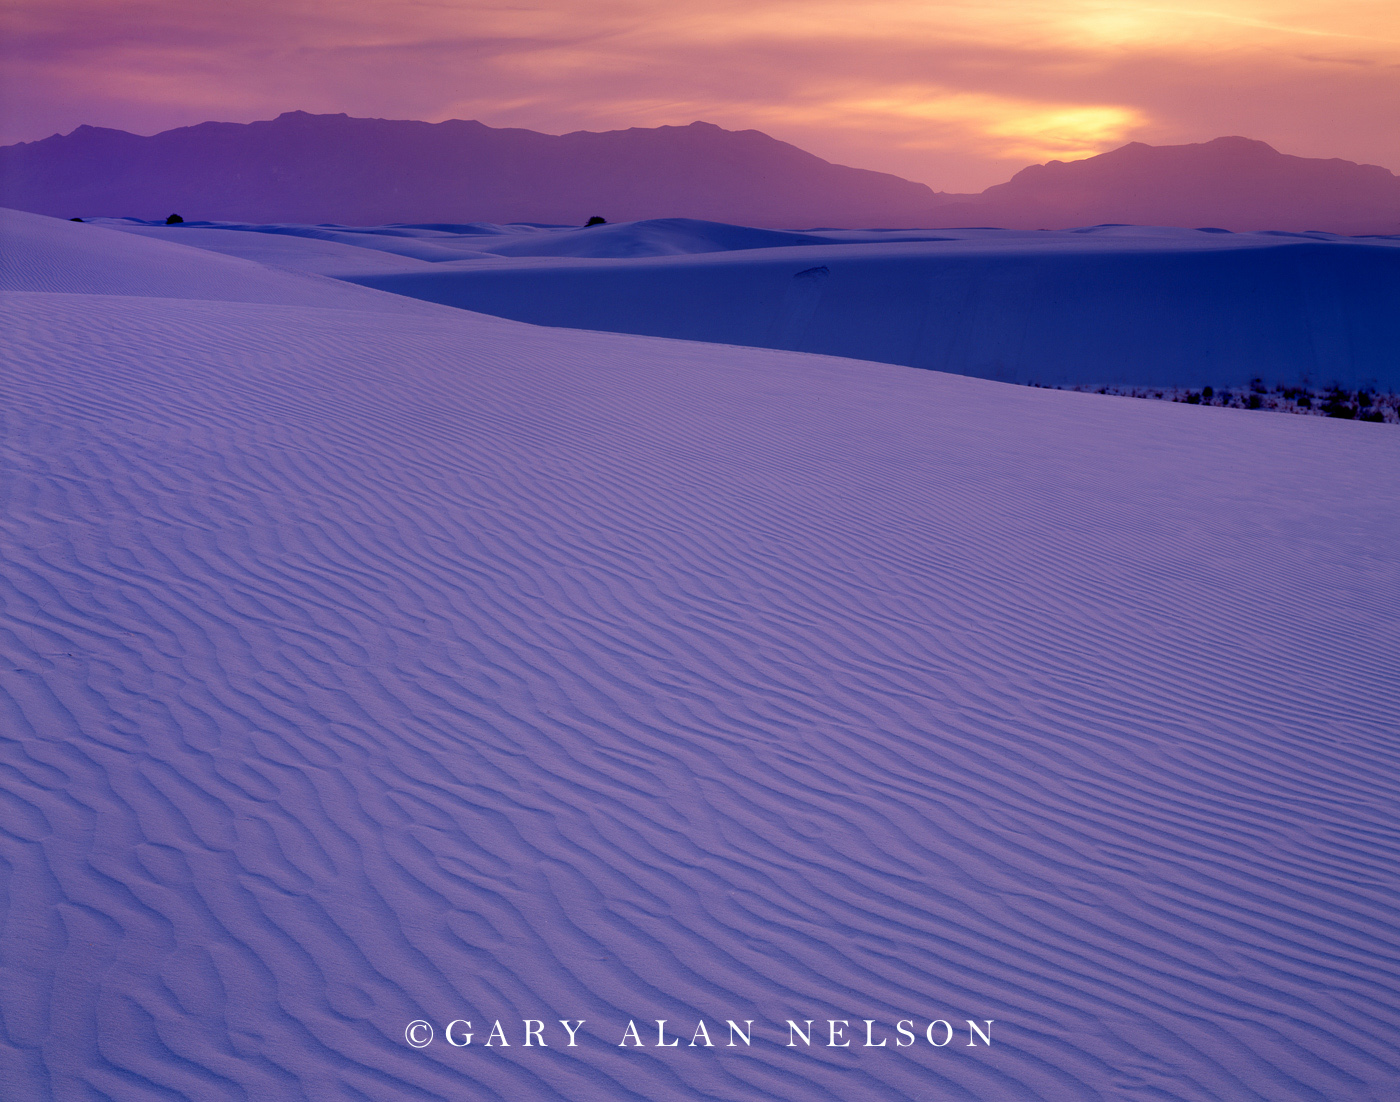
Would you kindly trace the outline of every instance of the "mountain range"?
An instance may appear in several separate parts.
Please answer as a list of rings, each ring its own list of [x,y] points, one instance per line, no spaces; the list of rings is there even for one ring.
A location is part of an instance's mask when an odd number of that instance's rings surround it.
[[[1400,232],[1400,178],[1384,168],[1337,159],[1304,158],[1280,153],[1264,142],[1231,135],[1203,143],[1156,147],[1136,142],[1084,160],[1029,166],[1008,181],[974,196],[940,205],[934,225],[966,225],[969,221],[1011,229],[1064,228],[1106,223],[1189,227],[1218,227],[1236,231],[1280,230],[1291,231],[1321,230],[1341,234],[1392,234]]]
[[[88,126],[42,140],[0,148],[0,205],[60,217],[119,216],[255,222],[403,223],[526,222],[575,225],[594,215],[617,221],[683,216],[766,228],[997,226],[1016,229],[1055,229],[1104,223],[1370,234],[1400,233],[1400,178],[1378,166],[1286,155],[1261,142],[1229,136],[1198,144],[1155,147],[1136,142],[1085,160],[1031,166],[977,195],[946,194],[890,174],[836,165],[756,130],[730,131],[707,123],[556,136],[459,120],[435,123],[290,112],[268,121],[245,124],[210,122],[147,136]]]

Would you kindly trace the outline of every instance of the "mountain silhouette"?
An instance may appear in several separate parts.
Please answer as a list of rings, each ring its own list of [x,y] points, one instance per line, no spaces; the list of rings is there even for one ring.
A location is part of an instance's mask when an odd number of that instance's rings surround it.
[[[1110,223],[1252,230],[1322,230],[1347,234],[1400,233],[1400,179],[1382,167],[1286,155],[1259,141],[1229,136],[1198,144],[1156,147],[1137,142],[1085,160],[1031,166],[977,195],[944,194],[893,175],[837,165],[755,130],[731,131],[706,123],[555,136],[458,120],[435,123],[293,113],[250,124],[208,122],[147,137],[87,125],[43,140],[0,148],[0,205],[67,218],[110,215],[162,220],[174,209],[193,221],[384,223],[532,222],[576,225],[597,214],[611,222],[680,217],[772,228],[990,226],[1055,229]]]
[[[1343,234],[1400,234],[1400,178],[1381,167],[1336,159],[1311,159],[1280,153],[1264,142],[1231,135],[1203,143],[1156,147],[1137,142],[1075,163],[1055,161],[1022,169],[1009,181],[938,209],[934,226],[981,224],[1024,229],[1057,229],[1106,223],[1283,231],[1323,230]]]
[[[417,122],[294,113],[251,125],[211,122],[145,137],[85,125],[66,135],[0,149],[0,204],[63,217],[97,214],[160,218],[177,209],[188,219],[263,222],[331,222],[366,225],[393,222],[531,222],[574,225],[599,214],[611,222],[678,215],[754,226],[845,225],[915,221],[938,202],[930,188],[892,175],[835,165],[755,130],[733,132],[706,123],[553,136],[522,129],[496,129],[475,121]]]

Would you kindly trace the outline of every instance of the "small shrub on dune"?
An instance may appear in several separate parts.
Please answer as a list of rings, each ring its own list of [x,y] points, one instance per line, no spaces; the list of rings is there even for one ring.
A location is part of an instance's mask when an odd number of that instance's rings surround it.
[[[171,213],[165,221],[165,224],[170,225],[182,224],[184,220],[179,214]]]
[[[596,215],[589,218],[584,227],[589,227],[597,225],[602,225],[607,224],[605,219]]]
[[[1087,384],[1033,382],[1028,385],[1122,397],[1152,398],[1193,405],[1247,410],[1260,410],[1285,413],[1400,424],[1400,393],[1378,392],[1373,388],[1362,388],[1352,392],[1335,383],[1325,391],[1312,392],[1307,385],[1262,387],[1257,379],[1250,387],[1215,389],[1209,385],[1195,391],[1184,388],[1153,389],[1116,384],[1102,386]]]

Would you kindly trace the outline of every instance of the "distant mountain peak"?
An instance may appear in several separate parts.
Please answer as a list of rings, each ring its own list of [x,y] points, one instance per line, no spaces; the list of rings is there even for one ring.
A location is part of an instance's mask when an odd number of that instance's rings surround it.
[[[1400,234],[1400,178],[1377,166],[1283,154],[1265,142],[1235,134],[1171,147],[1132,142],[1091,158],[1030,166],[979,195],[949,196],[892,175],[836,165],[755,129],[732,131],[708,122],[553,135],[456,119],[435,123],[292,111],[255,123],[206,122],[145,137],[89,125],[39,141],[0,148],[0,205],[64,217],[110,215],[164,218],[172,209],[199,220],[368,224],[395,222],[526,222],[577,224],[597,213],[613,222],[676,216],[770,228],[997,226],[1026,229],[1122,224]]]
[[[350,120],[351,116],[343,112],[335,113],[312,113],[301,110],[283,112],[270,122],[279,122],[288,121],[300,123],[314,123],[324,120]],[[387,121],[377,119],[373,120],[355,120],[358,121]]]
[[[611,222],[678,216],[765,227],[918,223],[938,202],[930,188],[892,175],[835,165],[755,130],[731,131],[699,119],[687,125],[551,135],[460,120],[440,122],[375,119],[294,110],[254,123],[205,122],[148,137],[82,128],[65,137],[0,149],[0,204],[63,217],[109,214],[162,219],[171,209],[197,220],[371,224],[394,222],[527,222],[577,224],[599,213]]]
[[[1341,233],[1400,233],[1400,178],[1382,168],[1339,159],[1306,158],[1283,153],[1263,141],[1230,134],[1204,142],[1162,146],[1133,142],[1087,159],[1030,166],[955,209],[940,210],[941,226],[954,224],[949,217],[1016,228],[1065,227],[1108,222],[1189,227],[1210,225],[1236,230],[1328,230]]]

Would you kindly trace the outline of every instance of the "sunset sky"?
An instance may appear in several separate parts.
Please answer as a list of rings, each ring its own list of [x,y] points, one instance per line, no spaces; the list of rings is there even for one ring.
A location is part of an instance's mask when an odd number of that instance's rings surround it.
[[[455,117],[557,133],[708,121],[733,129],[756,128],[836,162],[889,171],[950,191],[980,190],[1031,162],[1086,157],[1134,140],[1166,145],[1235,134],[1266,140],[1286,153],[1352,159],[1400,171],[1400,4],[1395,0],[1171,0],[1145,5],[1093,0],[983,0],[977,3],[793,0],[540,0],[516,4],[439,0],[6,0],[3,10],[4,77],[0,143],[37,139],[87,123],[147,133],[211,119],[248,122],[292,109],[435,121]]]

